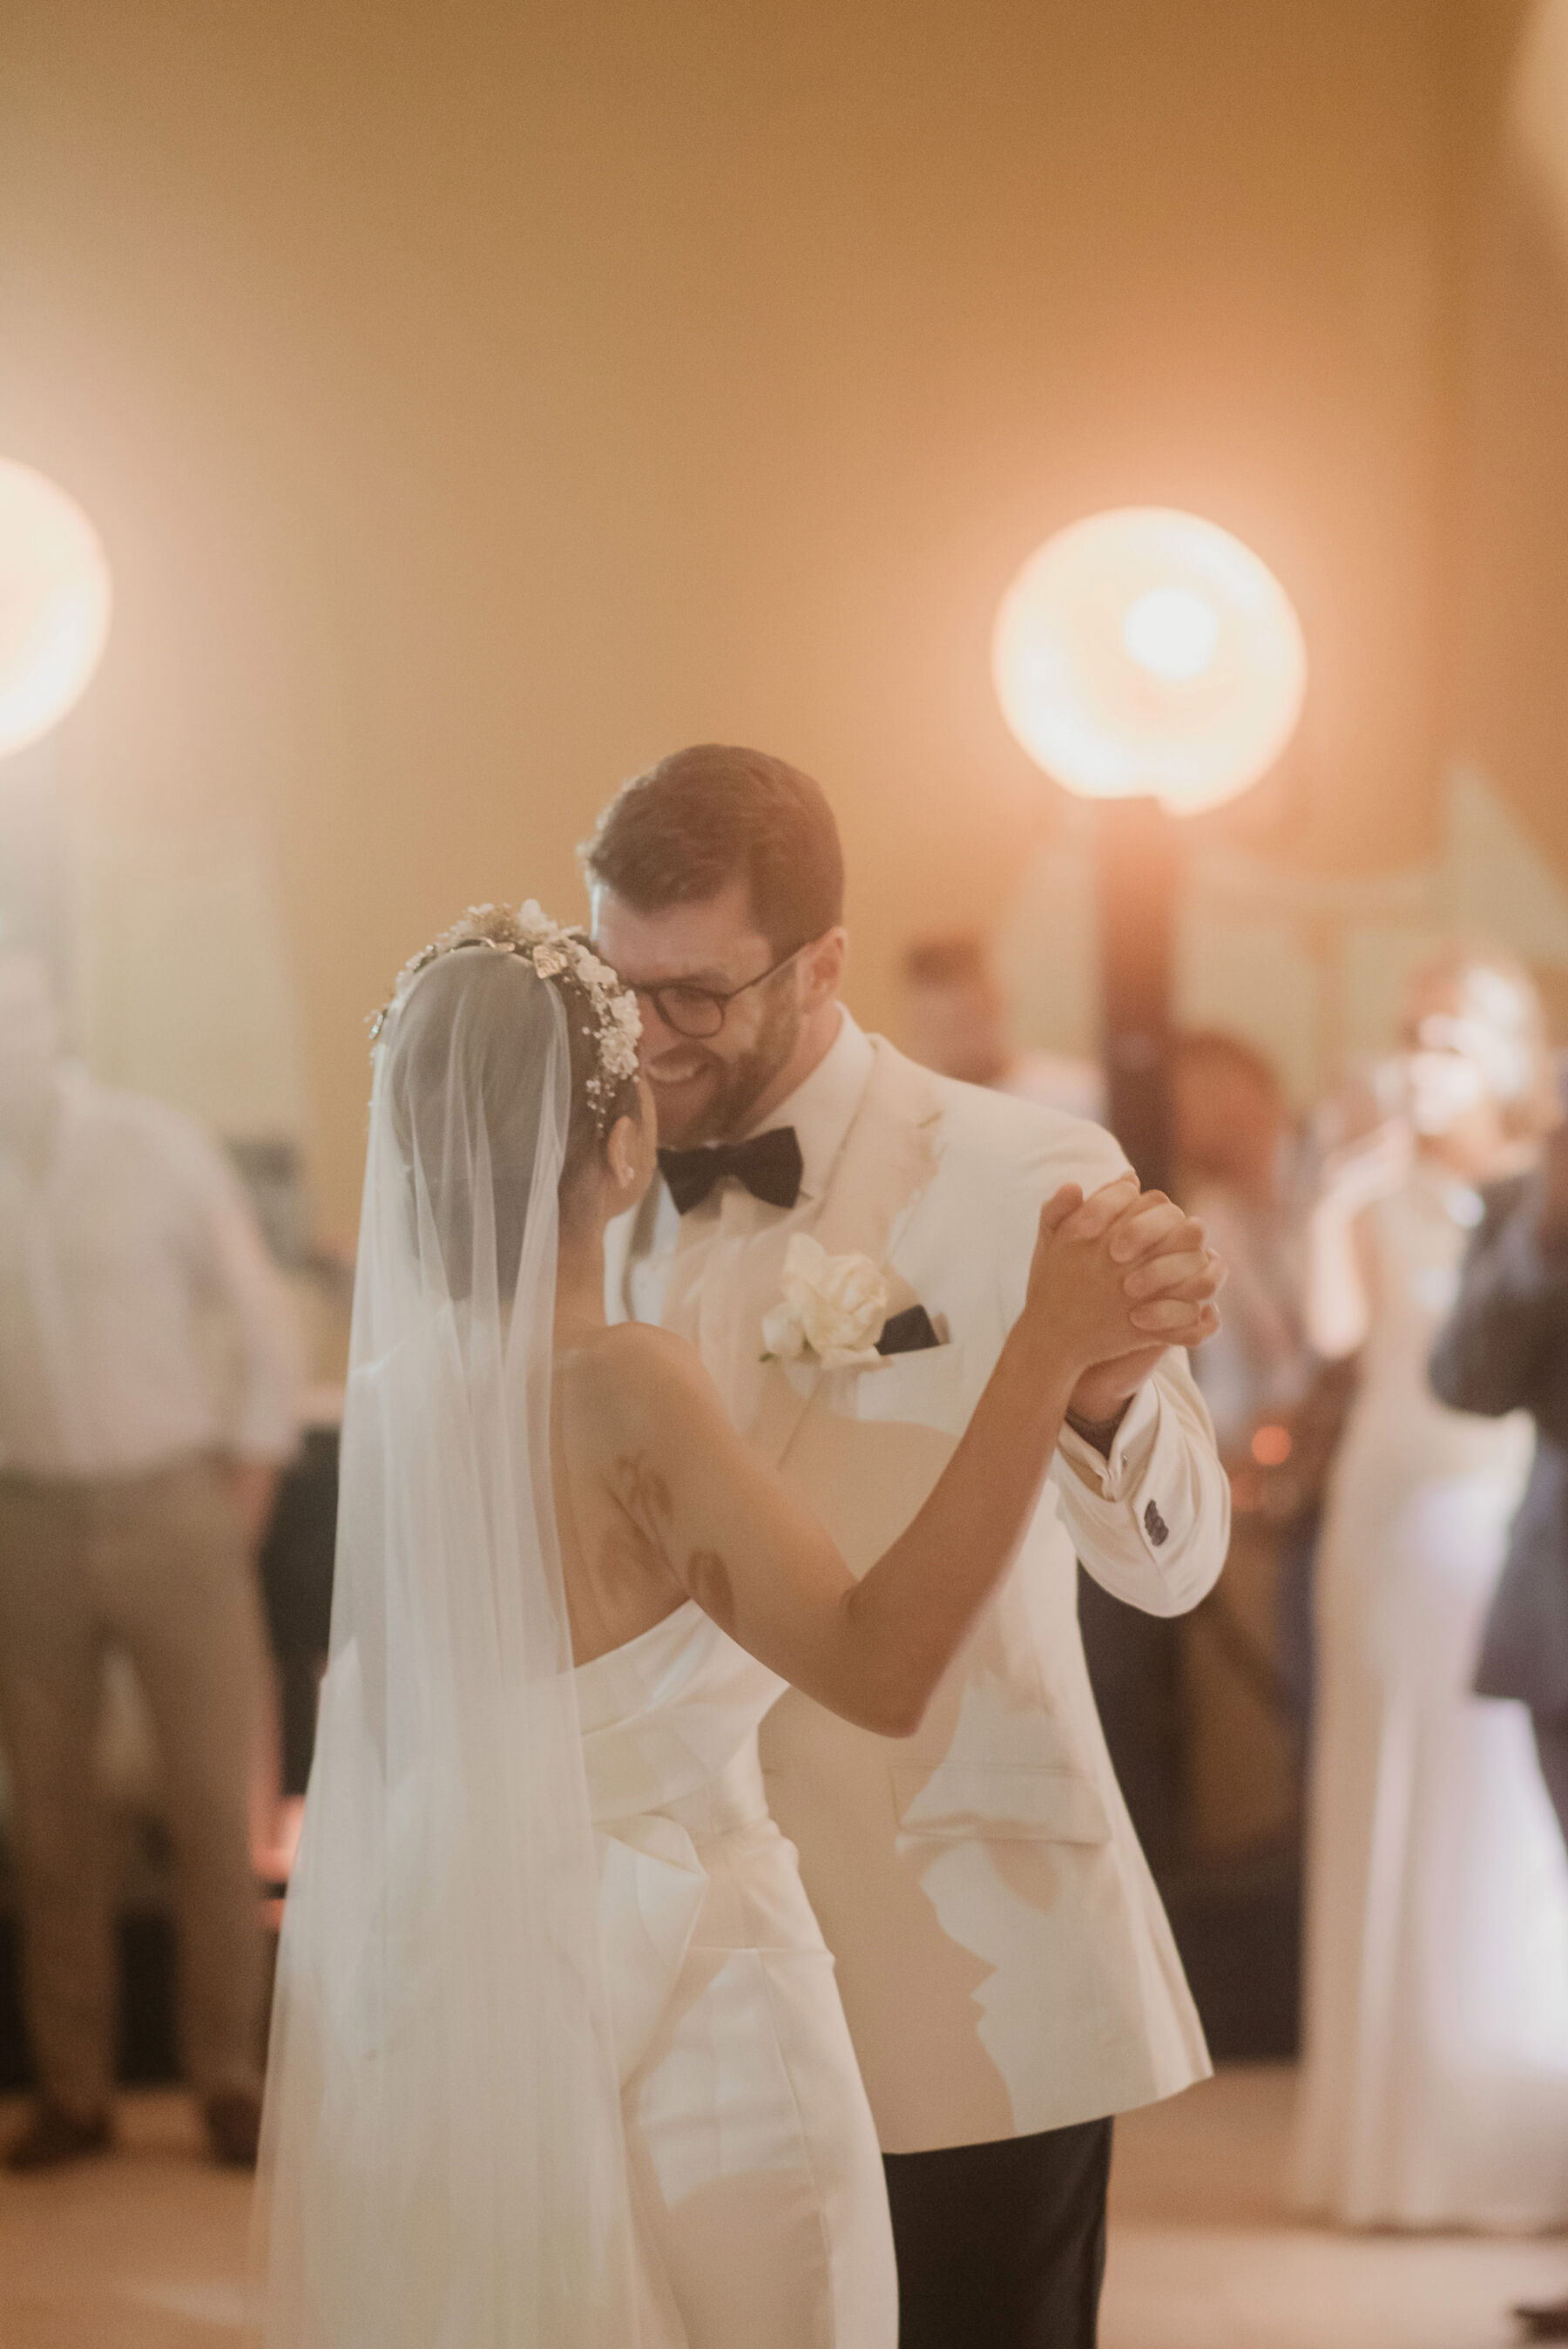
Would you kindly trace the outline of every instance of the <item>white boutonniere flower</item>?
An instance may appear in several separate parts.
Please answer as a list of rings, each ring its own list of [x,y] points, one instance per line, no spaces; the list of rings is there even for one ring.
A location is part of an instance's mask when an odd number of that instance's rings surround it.
[[[875,1349],[888,1316],[889,1293],[882,1273],[872,1259],[860,1252],[831,1257],[810,1235],[796,1234],[789,1241],[784,1263],[780,1300],[763,1317],[764,1360],[798,1361],[810,1356],[826,1368],[871,1368],[882,1362]]]

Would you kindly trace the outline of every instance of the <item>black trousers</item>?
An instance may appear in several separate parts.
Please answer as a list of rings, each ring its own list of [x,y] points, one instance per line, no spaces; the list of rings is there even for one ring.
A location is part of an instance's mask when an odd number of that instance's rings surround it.
[[[901,2303],[900,2349],[1094,2349],[1106,2250],[1106,2205],[1113,2126],[1108,2117],[1016,2139],[884,2158],[896,2251]]]

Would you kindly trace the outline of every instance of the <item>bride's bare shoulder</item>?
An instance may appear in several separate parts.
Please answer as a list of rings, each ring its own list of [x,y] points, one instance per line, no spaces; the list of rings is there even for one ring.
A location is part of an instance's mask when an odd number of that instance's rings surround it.
[[[657,1326],[628,1322],[609,1326],[589,1344],[575,1346],[565,1359],[558,1358],[558,1372],[597,1413],[621,1426],[668,1419],[718,1407],[717,1395],[696,1350],[684,1340]]]

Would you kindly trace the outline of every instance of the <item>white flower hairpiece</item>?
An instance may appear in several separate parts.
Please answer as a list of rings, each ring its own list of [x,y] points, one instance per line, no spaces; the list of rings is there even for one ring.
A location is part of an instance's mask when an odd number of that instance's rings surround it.
[[[593,953],[583,932],[555,924],[532,899],[515,909],[492,904],[469,908],[463,917],[409,959],[398,975],[391,998],[370,1024],[373,1047],[390,1019],[401,1009],[416,979],[433,961],[460,948],[481,946],[529,960],[541,978],[548,981],[568,973],[587,995],[597,1030],[597,1068],[583,1088],[602,1129],[614,1092],[637,1072],[642,1021],[634,996],[623,987],[613,969]]]

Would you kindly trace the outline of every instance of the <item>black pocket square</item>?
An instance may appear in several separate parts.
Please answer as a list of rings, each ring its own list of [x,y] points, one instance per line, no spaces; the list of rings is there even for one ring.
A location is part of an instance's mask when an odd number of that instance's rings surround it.
[[[891,1317],[886,1322],[875,1349],[880,1355],[890,1356],[937,1348],[943,1343],[923,1306],[917,1304]]]

